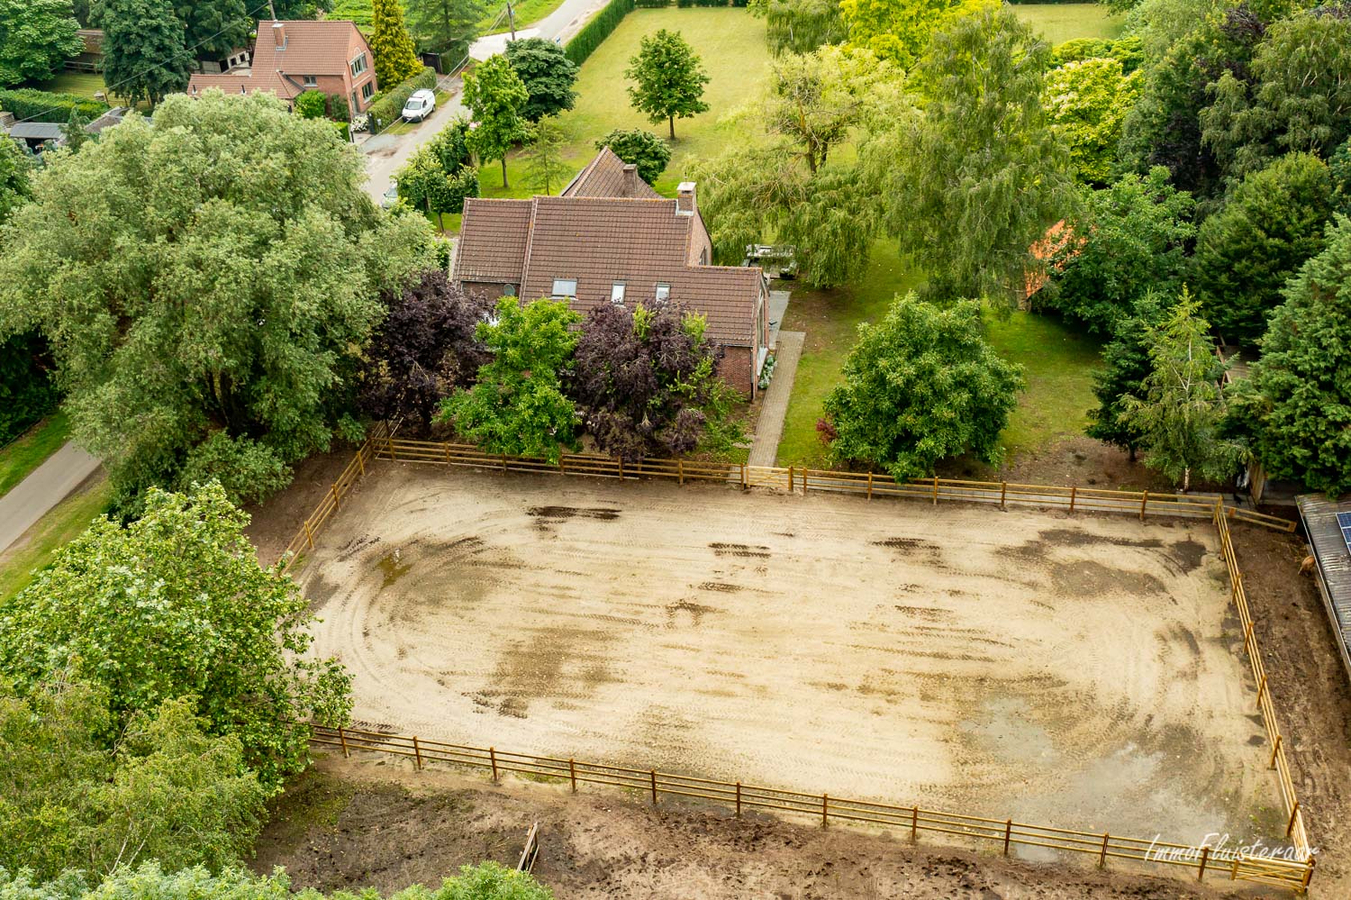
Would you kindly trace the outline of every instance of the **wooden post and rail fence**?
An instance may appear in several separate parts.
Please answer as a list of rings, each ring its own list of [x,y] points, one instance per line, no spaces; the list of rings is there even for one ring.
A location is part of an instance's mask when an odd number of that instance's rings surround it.
[[[1096,855],[1101,865],[1113,857],[1197,869],[1198,879],[1209,873],[1305,890],[1313,873],[1314,859],[1302,811],[1298,801],[1228,524],[1236,520],[1292,533],[1297,525],[1293,521],[1223,504],[1222,500],[1172,494],[950,479],[935,477],[898,484],[889,476],[818,469],[659,459],[626,462],[598,454],[563,454],[558,461],[486,453],[473,445],[396,438],[397,428],[379,422],[291,541],[282,560],[283,571],[290,571],[314,548],[317,535],[377,459],[499,471],[622,479],[668,479],[678,484],[711,483],[750,488],[918,499],[935,505],[941,500],[1129,514],[1211,519],[1217,530],[1257,692],[1257,704],[1271,749],[1269,763],[1279,782],[1285,815],[1285,833],[1297,860],[1217,853],[1209,848],[1052,828],[964,815],[709,780],[658,772],[533,756],[357,730],[313,728],[313,742],[354,750],[376,750],[411,757],[419,769],[428,760],[489,768],[495,781],[503,771],[557,777],[571,783],[598,783],[643,790],[656,804],[661,793],[727,802],[739,813],[743,806],[813,814],[826,824],[833,819],[909,828],[912,838],[925,831],[1001,842],[1006,855],[1011,845],[1044,847]]]

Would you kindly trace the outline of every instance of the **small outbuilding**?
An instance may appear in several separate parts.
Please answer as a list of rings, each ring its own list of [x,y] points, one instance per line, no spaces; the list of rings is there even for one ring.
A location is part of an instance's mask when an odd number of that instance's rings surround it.
[[[1333,500],[1321,495],[1302,495],[1296,500],[1300,516],[1312,550],[1314,575],[1338,644],[1338,649],[1349,676],[1351,676],[1351,498]]]

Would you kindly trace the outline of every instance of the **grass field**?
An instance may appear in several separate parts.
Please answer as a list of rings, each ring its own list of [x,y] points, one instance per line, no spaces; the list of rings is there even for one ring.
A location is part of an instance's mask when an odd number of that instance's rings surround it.
[[[96,92],[106,92],[107,89],[102,75],[98,73],[72,72],[67,71],[57,74],[52,80],[36,85],[41,90],[56,93],[64,93],[93,98]]]
[[[711,110],[693,117],[677,120],[672,162],[655,186],[661,193],[672,196],[694,160],[717,155],[749,131],[745,124],[728,117],[754,96],[755,87],[768,71],[769,58],[763,20],[751,17],[744,9],[635,9],[583,65],[576,87],[578,95],[576,107],[558,118],[566,138],[563,159],[576,172],[595,155],[594,141],[616,128],[643,128],[666,137],[666,122],[654,126],[630,107],[624,72],[642,37],[663,28],[680,32],[701,57],[710,81],[703,95]],[[482,197],[529,197],[535,193],[525,181],[526,163],[519,153],[508,158],[509,190],[503,190],[500,164],[496,160],[481,168]]]
[[[66,415],[58,411],[0,450],[0,497],[5,494],[65,443],[69,436],[70,426]]]
[[[1093,3],[1077,3],[1073,4],[1019,4],[1011,6],[1019,18],[1033,26],[1053,46],[1073,39],[1085,38],[1114,39],[1121,36],[1124,28],[1124,17],[1112,15],[1105,5]]]
[[[76,491],[42,517],[29,531],[26,538],[0,554],[0,598],[11,597],[31,581],[33,571],[50,563],[54,552],[86,529],[92,520],[107,511],[112,490],[103,474],[97,474],[80,490]]]

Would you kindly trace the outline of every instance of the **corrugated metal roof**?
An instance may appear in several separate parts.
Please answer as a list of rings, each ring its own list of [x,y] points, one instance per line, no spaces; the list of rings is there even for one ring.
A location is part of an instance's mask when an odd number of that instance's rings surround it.
[[[1340,637],[1339,650],[1349,675],[1351,675],[1351,554],[1337,519],[1338,513],[1351,513],[1351,500],[1337,502],[1320,495],[1301,495],[1296,501],[1316,560],[1321,591],[1333,630]]]

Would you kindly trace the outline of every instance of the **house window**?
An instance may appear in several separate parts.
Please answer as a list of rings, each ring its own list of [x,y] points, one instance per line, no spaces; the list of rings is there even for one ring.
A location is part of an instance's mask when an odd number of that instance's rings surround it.
[[[703,266],[708,264],[708,252],[706,248],[705,249],[701,249],[699,261],[699,265]]]
[[[507,283],[503,285],[502,294],[504,296],[510,297],[516,295],[516,289],[515,284]]]
[[[317,88],[317,76],[313,75],[305,75],[303,78],[303,84],[305,88],[310,89]]]
[[[659,303],[666,302],[670,296],[671,287],[669,283],[662,283],[658,282],[655,288],[655,300]]]
[[[556,279],[553,281],[552,296],[555,298],[576,298],[576,293],[577,281],[574,279]]]
[[[370,100],[374,93],[374,82],[367,81],[363,86],[362,84],[361,92],[363,99]]]
[[[363,53],[350,63],[351,76],[356,77],[366,71],[367,65],[366,54]]]
[[[612,286],[611,297],[611,302],[617,304],[622,305],[624,302],[626,285],[625,282],[614,282]]]

